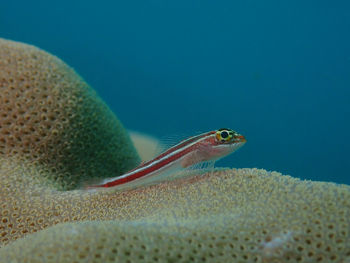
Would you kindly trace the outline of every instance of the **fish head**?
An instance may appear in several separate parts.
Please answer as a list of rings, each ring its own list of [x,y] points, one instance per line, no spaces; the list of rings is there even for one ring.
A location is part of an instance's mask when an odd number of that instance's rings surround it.
[[[221,157],[225,156],[235,151],[241,147],[246,143],[246,140],[244,136],[235,131],[231,129],[225,128],[221,128],[216,131],[215,136],[215,142],[213,146],[217,155]]]

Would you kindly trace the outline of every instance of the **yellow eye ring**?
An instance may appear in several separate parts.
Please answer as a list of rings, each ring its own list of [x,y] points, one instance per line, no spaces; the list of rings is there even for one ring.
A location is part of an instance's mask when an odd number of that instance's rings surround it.
[[[216,139],[221,142],[227,142],[231,141],[234,135],[234,131],[233,131],[229,129],[219,129],[216,133]]]

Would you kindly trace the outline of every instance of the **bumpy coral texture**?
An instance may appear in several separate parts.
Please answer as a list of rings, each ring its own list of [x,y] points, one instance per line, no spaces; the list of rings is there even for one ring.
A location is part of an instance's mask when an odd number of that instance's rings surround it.
[[[0,183],[2,190],[0,194],[3,201],[1,211],[0,234],[2,243],[7,245],[0,249],[0,262],[179,262],[343,262],[350,257],[350,186],[327,183],[302,181],[291,177],[255,169],[225,170],[217,171],[212,174],[199,175],[124,192],[106,191],[89,192],[80,190],[60,192],[43,186],[36,179],[41,171],[27,170],[27,164],[18,164],[11,162],[2,162]]]
[[[350,261],[350,186],[328,183],[304,181],[276,173],[258,169],[218,170],[212,173],[192,175],[184,178],[123,192],[112,190],[89,191],[81,190],[61,191],[57,188],[72,188],[80,181],[101,171],[101,176],[107,177],[115,175],[111,163],[128,166],[135,156],[128,146],[115,142],[126,136],[104,104],[97,99],[94,94],[70,69],[57,59],[33,47],[1,40],[0,46],[1,62],[1,92],[1,114],[5,114],[6,121],[1,120],[0,189],[0,262],[46,263],[121,262],[129,263],[148,262],[279,262],[334,262],[344,263]],[[37,80],[36,85],[20,86],[20,76],[28,74],[26,81]],[[20,70],[29,62],[27,73],[17,75],[16,64]],[[43,94],[44,86],[49,86],[46,99],[36,94]],[[52,83],[54,78],[58,81],[53,87],[45,83]],[[109,126],[114,132],[105,131]],[[40,58],[40,63],[24,61],[35,61]],[[118,138],[111,135],[119,132]],[[112,153],[110,148],[118,151]],[[12,57],[21,58],[16,61]]]
[[[32,164],[40,165],[46,180],[56,184],[59,189],[73,189],[87,178],[96,177],[103,177],[107,175],[118,175],[135,166],[139,160],[137,155],[127,134],[118,120],[106,105],[97,97],[95,92],[69,67],[59,59],[35,47],[21,43],[0,39],[0,156],[13,157],[30,160]]]

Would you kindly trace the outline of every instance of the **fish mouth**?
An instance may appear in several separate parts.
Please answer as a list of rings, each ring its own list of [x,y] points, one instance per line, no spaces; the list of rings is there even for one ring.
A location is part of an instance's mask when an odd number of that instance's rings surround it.
[[[242,147],[246,142],[246,140],[244,136],[240,135],[236,137],[235,136],[234,142],[232,144],[232,150],[235,151]]]
[[[238,135],[240,136],[235,137],[234,141],[235,143],[239,143],[243,144],[247,142],[245,141],[247,141],[243,135]]]
[[[246,142],[246,140],[244,136],[238,136],[238,138],[237,136],[231,145],[232,149],[231,147],[232,151],[235,151],[243,146]]]

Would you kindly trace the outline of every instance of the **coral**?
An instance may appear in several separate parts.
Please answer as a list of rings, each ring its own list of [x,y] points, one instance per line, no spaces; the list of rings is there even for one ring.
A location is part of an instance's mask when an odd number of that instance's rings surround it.
[[[2,219],[0,226],[0,235],[4,243],[45,228],[47,229],[15,241],[0,249],[0,258],[8,262],[261,262],[340,262],[350,255],[350,187],[331,183],[303,181],[291,177],[256,169],[220,170],[204,175],[198,175],[143,188],[123,192],[107,191],[89,192],[80,190],[60,192],[46,189],[30,182],[36,175],[22,174],[26,170],[17,164],[13,167],[4,164],[0,174],[11,173],[11,179],[16,173],[22,182],[11,182],[5,179],[7,187],[1,199],[6,201],[1,209]],[[72,222],[64,224],[57,223]]]
[[[0,39],[0,156],[12,157],[28,160],[40,166],[49,181],[57,187],[63,189],[72,189],[88,178],[120,174],[133,167],[138,163],[139,159],[128,135],[113,113],[88,85],[69,67],[59,59],[35,47],[21,43]]]
[[[165,149],[165,147],[158,139],[140,132],[133,131],[129,131],[129,134],[134,145],[135,145],[137,152],[139,155],[142,161],[148,161],[155,157],[156,156]]]
[[[95,191],[73,190],[78,183],[94,177],[111,177],[136,164],[138,158],[125,131],[107,107],[75,72],[58,59],[34,47],[0,39],[0,262],[36,262],[76,262],[239,262],[350,262],[350,186],[319,182],[304,181],[277,173],[258,169],[218,170],[205,174],[196,171],[190,176],[154,185],[121,192],[112,189]]]

